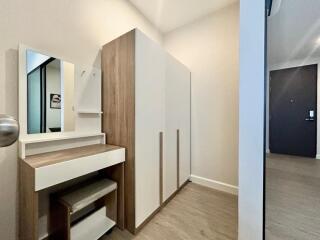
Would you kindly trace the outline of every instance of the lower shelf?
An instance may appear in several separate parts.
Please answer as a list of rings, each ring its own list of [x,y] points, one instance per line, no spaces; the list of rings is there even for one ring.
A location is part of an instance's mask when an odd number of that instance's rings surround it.
[[[71,227],[71,240],[93,240],[98,239],[102,236],[116,224],[113,220],[109,219],[106,215],[106,207],[104,207],[92,214],[80,222]]]

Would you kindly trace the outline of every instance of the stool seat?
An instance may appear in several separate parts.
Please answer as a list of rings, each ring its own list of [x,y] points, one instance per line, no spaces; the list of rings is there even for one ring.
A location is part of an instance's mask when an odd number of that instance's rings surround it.
[[[60,196],[57,200],[69,208],[71,214],[76,212],[95,202],[96,201],[101,198],[117,189],[117,183],[111,180],[107,179],[101,179],[84,186],[84,187],[76,189],[76,190]]]

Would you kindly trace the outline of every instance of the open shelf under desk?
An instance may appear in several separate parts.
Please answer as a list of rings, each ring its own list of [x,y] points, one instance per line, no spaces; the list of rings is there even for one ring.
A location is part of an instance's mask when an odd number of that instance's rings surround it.
[[[71,234],[70,239],[73,240],[82,240],[97,239],[102,236],[109,230],[114,227],[116,223],[112,220],[106,216],[106,207],[104,207],[99,210],[91,214],[90,216],[71,227]]]

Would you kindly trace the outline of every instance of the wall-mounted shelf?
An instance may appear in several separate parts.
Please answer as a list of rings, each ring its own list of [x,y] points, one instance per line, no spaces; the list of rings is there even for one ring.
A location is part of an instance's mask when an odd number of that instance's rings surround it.
[[[99,127],[99,131],[101,128],[102,112],[101,105],[101,69],[83,67],[80,71],[76,73],[77,86],[75,86],[75,96],[77,100],[75,105],[76,119],[76,127],[78,127],[82,130],[89,131],[92,129]]]

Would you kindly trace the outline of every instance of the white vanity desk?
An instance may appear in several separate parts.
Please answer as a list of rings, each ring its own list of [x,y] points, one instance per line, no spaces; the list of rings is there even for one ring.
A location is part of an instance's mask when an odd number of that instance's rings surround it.
[[[43,190],[90,173],[98,171],[107,177],[118,182],[118,227],[123,228],[123,179],[124,169],[123,164],[125,160],[125,149],[120,147],[103,144],[85,146],[28,156],[24,159],[20,159],[20,239],[34,240],[39,239],[38,218],[39,220],[39,191]]]
[[[106,136],[101,130],[102,121],[101,102],[101,70],[93,67],[76,65],[64,59],[48,52],[23,45],[19,46],[19,120],[20,126],[19,149],[19,196],[20,200],[19,221],[19,240],[25,240],[52,239],[52,234],[56,231],[54,222],[61,223],[59,211],[51,201],[51,194],[67,188],[71,185],[92,176],[88,174],[100,175],[117,183],[116,200],[116,206],[110,208],[117,214],[116,223],[119,228],[124,229],[124,171],[125,149],[117,146],[106,145]]]
[[[32,172],[32,182],[34,186],[34,191],[39,191],[84,175],[121,163],[125,161],[125,149],[116,146],[103,144],[98,144],[96,145],[86,146],[52,152],[29,156],[22,160],[23,164],[26,164],[28,168],[31,168]]]

